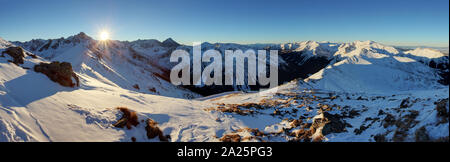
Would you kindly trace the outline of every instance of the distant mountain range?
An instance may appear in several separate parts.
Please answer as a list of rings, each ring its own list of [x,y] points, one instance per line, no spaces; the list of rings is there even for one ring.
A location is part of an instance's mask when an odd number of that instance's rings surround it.
[[[426,48],[421,48],[414,50],[389,46],[377,43],[372,41],[345,43],[317,42],[315,41],[307,41],[303,42],[278,44],[256,44],[244,45],[232,43],[216,43],[212,44],[207,42],[201,43],[202,51],[209,49],[216,49],[224,53],[225,50],[232,50],[239,49],[243,50],[252,49],[256,50],[263,49],[280,50],[279,67],[279,82],[284,83],[297,78],[307,79],[308,76],[320,71],[331,62],[335,62],[344,57],[347,57],[346,53],[353,53],[357,52],[358,55],[362,52],[372,52],[385,51],[388,56],[392,56],[396,55],[401,56],[412,57],[427,65],[435,63],[445,66],[440,70],[448,68],[445,63],[448,62],[448,55]],[[171,51],[178,49],[184,49],[188,51],[192,54],[192,46],[179,44],[170,38],[162,42],[154,39],[131,41],[109,41],[107,46],[101,47],[98,42],[82,32],[76,35],[67,38],[51,39],[47,40],[37,39],[25,42],[11,42],[22,47],[29,51],[47,59],[51,60],[82,43],[86,44],[85,48],[95,53],[102,53],[107,52],[106,56],[110,55],[112,56],[119,55],[133,57],[127,61],[139,66],[152,66],[144,68],[168,82],[170,69],[176,64],[168,62]],[[226,91],[237,90],[258,90],[260,86],[238,86],[184,86],[192,91],[204,95],[209,95]],[[430,54],[435,56],[429,58],[425,55]],[[437,73],[444,74],[444,70]],[[302,69],[292,71],[292,69]],[[354,55],[351,57],[360,57]],[[101,56],[106,54],[98,54]],[[114,64],[110,66],[114,68]],[[449,82],[441,79],[444,82]],[[441,75],[445,78],[447,76]]]

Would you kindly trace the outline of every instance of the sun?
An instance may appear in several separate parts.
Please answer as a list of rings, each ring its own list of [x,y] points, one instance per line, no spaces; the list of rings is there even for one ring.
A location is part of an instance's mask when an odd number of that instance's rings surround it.
[[[100,40],[104,41],[109,39],[110,37],[110,35],[108,31],[101,31],[100,34]]]

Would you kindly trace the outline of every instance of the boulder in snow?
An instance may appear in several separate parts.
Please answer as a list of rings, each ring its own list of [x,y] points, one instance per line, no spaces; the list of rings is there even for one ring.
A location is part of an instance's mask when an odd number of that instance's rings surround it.
[[[13,60],[12,62],[17,65],[19,64],[23,64],[24,62],[25,53],[22,47],[10,47],[8,48],[4,51],[3,51],[1,56],[4,57],[4,53],[8,54],[9,55],[13,58]]]
[[[76,84],[72,82],[72,76],[75,80],[78,87],[79,85],[79,79],[75,73],[73,71],[71,64],[67,62],[63,62],[61,63],[57,61],[53,61],[55,62],[47,63],[42,63],[42,62],[38,65],[34,65],[34,71],[39,72],[44,74],[48,77],[53,81],[58,83],[63,86],[70,87],[74,87],[75,85]]]
[[[147,133],[147,137],[150,139],[155,138],[157,136],[158,136],[160,141],[168,142],[170,137],[169,135],[164,136],[162,131],[161,130],[157,125],[158,123],[152,119],[150,117],[147,121],[147,123],[145,129]]]
[[[134,126],[136,127],[139,123],[137,115],[135,111],[131,111],[127,108],[123,107],[118,107],[118,108],[123,114],[123,115],[117,122],[112,125],[115,127],[122,128],[126,126],[128,130],[129,129],[131,129],[133,125]]]

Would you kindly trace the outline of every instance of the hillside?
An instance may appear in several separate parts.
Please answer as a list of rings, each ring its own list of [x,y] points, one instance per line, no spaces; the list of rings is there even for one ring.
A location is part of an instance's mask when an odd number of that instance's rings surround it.
[[[120,141],[157,142],[162,138],[149,138],[149,128],[148,119],[153,119],[164,138],[169,137],[167,141],[325,141],[365,141],[369,142],[382,141],[448,141],[449,87],[439,82],[442,77],[439,72],[447,70],[429,66],[430,59],[440,59],[443,65],[448,65],[448,57],[435,57],[437,53],[417,52],[403,52],[392,47],[370,41],[345,43],[316,42],[312,41],[286,44],[256,45],[221,44],[205,44],[205,49],[216,48],[221,50],[230,49],[280,49],[281,76],[295,74],[297,79],[291,79],[278,87],[260,92],[247,92],[234,91],[222,93],[216,92],[211,96],[202,96],[187,89],[170,84],[164,76],[172,66],[166,62],[168,54],[171,50],[192,47],[180,45],[171,39],[161,42],[157,40],[119,41],[97,41],[82,33],[72,37],[50,40],[36,40],[10,43],[0,39],[0,52],[6,51],[8,47],[17,45],[25,48],[24,64],[13,64],[8,54],[0,58],[0,141]],[[52,81],[45,75],[34,71],[33,67],[39,63],[52,61],[69,62],[80,81],[80,87],[65,87]],[[128,117],[126,124],[130,129],[117,127],[122,119],[124,112],[116,107],[125,107],[136,115],[137,126],[128,125]]]

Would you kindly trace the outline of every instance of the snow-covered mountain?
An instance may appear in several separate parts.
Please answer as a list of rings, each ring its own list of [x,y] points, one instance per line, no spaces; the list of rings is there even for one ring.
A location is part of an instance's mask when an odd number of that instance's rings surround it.
[[[408,55],[412,55],[409,57],[413,57],[416,60],[425,64],[433,68],[441,69],[443,70],[448,69],[448,53],[447,55],[437,50],[429,48],[415,48],[417,49],[406,51],[407,52],[403,52]]]
[[[337,49],[338,44],[325,42],[321,43],[313,41],[307,41],[305,42],[278,44],[247,44],[225,43],[213,43],[205,42],[201,43],[201,50],[204,51],[211,49],[217,50],[221,52],[223,58],[225,58],[225,50],[241,50],[245,52],[248,50],[254,50],[255,54],[259,50],[278,50],[278,70],[279,74],[278,76],[279,84],[285,83],[297,78],[304,78],[318,71],[328,64],[331,59],[333,58],[332,55]],[[258,90],[261,88],[265,88],[258,85],[252,86],[246,85],[220,86],[207,86],[203,85],[197,86],[185,86],[195,92],[205,95],[209,95],[229,91],[250,91]],[[189,52],[192,57],[193,50],[193,46],[187,45],[183,45],[176,48],[177,49],[181,49]],[[169,61],[169,55],[166,55],[166,57],[162,59],[165,63]],[[247,72],[247,68],[245,65],[242,67],[236,67],[236,69],[242,68]],[[267,64],[268,68],[274,62],[272,61]],[[206,67],[209,64],[202,64],[202,68]],[[275,59],[271,54],[270,56],[271,61]],[[303,69],[301,70],[291,70],[293,69]],[[247,73],[245,73],[245,78],[247,78]],[[225,70],[222,74],[225,75]],[[236,66],[242,66],[241,64]]]
[[[13,45],[12,44],[12,43],[9,42],[1,38],[0,39],[0,48],[6,48]]]
[[[229,43],[202,43],[202,51],[213,49],[219,50],[223,54],[225,50],[233,50],[240,49],[244,51],[251,48],[255,50],[264,49],[279,50],[279,82],[284,83],[292,80],[296,78],[304,79],[311,86],[318,89],[322,89],[357,92],[376,92],[405,91],[410,90],[436,88],[448,84],[448,57],[438,51],[427,49],[419,49],[404,52],[393,47],[370,41],[357,41],[349,43],[336,43],[324,42],[307,41],[303,42],[278,44],[256,44],[244,45]],[[202,87],[202,91],[213,92],[221,87]],[[226,90],[251,90],[247,87],[233,87]],[[177,49],[184,49],[192,53],[192,46],[181,46]]]
[[[8,54],[0,58],[0,141],[161,141],[157,138],[149,137],[147,118],[156,121],[161,134],[170,136],[169,141],[433,141],[448,141],[449,123],[448,85],[442,84],[443,73],[448,72],[448,57],[427,49],[419,49],[404,52],[393,47],[370,41],[357,41],[349,43],[336,43],[311,41],[281,44],[262,44],[244,45],[228,43],[202,43],[202,50],[215,49],[222,51],[229,49],[272,49],[279,50],[280,76],[286,83],[275,88],[258,93],[228,92],[219,93],[233,88],[214,92],[215,95],[203,97],[187,89],[170,84],[167,78],[168,71],[174,64],[169,63],[170,52],[176,49],[186,49],[192,53],[192,46],[180,45],[170,38],[162,42],[156,40],[118,41],[96,41],[85,34],[81,33],[67,38],[46,40],[38,39],[26,42],[10,42],[0,39],[0,49],[2,53],[12,46],[22,46],[25,50],[24,64],[13,64]],[[64,87],[52,81],[45,75],[34,71],[33,67],[41,62],[62,61],[71,63],[73,70],[80,79],[80,87]],[[126,128],[115,127],[125,113],[116,107],[126,107],[135,113],[137,125]]]
[[[428,67],[428,65],[420,61],[428,59],[424,57],[419,60],[415,57],[411,57],[407,55],[400,53],[397,49],[374,42],[370,41],[362,42],[358,41],[351,43],[346,43],[342,44],[334,55],[334,60],[325,68],[304,80],[308,83],[312,83],[314,88],[338,91],[365,92],[380,93],[398,91],[437,89],[444,86],[437,82],[442,78],[438,74],[439,70]],[[448,65],[448,58],[440,57],[441,61]],[[429,53],[435,57],[435,53]],[[427,60],[427,64],[430,60],[430,59]]]
[[[50,61],[70,62],[74,68],[75,72],[81,75],[82,85],[89,79],[94,79],[103,83],[142,93],[156,94],[166,96],[184,98],[192,98],[200,96],[182,88],[173,86],[166,78],[162,77],[167,72],[165,68],[158,66],[157,61],[158,56],[166,53],[170,47],[162,47],[160,42],[156,40],[141,40],[130,43],[130,42],[113,41],[103,42],[94,40],[83,32],[67,38],[43,40],[34,40],[27,42],[13,42],[17,45]]]

